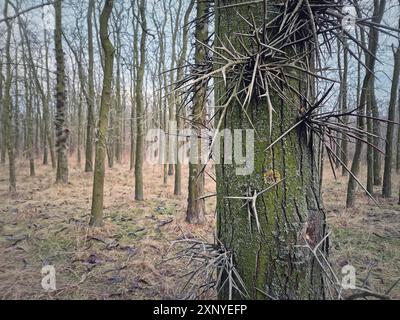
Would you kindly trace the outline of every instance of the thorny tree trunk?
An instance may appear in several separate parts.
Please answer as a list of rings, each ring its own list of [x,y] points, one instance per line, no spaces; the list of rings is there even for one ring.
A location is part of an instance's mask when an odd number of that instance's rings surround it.
[[[137,135],[136,152],[135,175],[135,199],[141,202],[144,198],[143,193],[143,172],[144,150],[144,111],[143,88],[145,69],[147,28],[146,17],[146,4],[145,0],[140,0],[139,7],[139,11],[141,22],[141,28],[142,30],[140,46],[140,62],[138,69],[136,91],[136,99],[137,121]]]
[[[379,38],[379,31],[375,28],[371,28],[369,36],[369,44],[368,48],[370,53],[365,53],[365,59],[367,68],[361,92],[359,108],[360,117],[358,117],[358,128],[363,129],[365,125],[363,116],[366,105],[368,101],[368,92],[375,67]],[[355,177],[358,175],[360,170],[360,163],[363,144],[361,141],[357,140],[351,170]],[[355,201],[355,195],[357,184],[356,179],[352,176],[350,176],[348,185],[346,207],[350,208],[354,207]],[[374,7],[373,22],[376,24],[380,24],[385,10],[386,0],[374,0]],[[362,43],[365,43],[365,34],[361,31]],[[358,6],[356,7],[360,18],[360,11]]]
[[[56,99],[56,114],[55,119],[57,158],[57,166],[56,183],[68,183],[68,163],[67,146],[69,134],[69,131],[66,127],[66,105],[65,82],[65,75],[64,54],[62,44],[62,0],[57,0],[54,5],[55,7],[55,31],[54,35],[57,70]]]
[[[6,76],[4,92],[3,109],[4,129],[6,145],[9,161],[9,191],[12,193],[16,192],[16,179],[15,162],[15,158],[12,137],[13,139],[12,116],[12,108],[10,92],[11,88],[12,78],[11,63],[12,63],[10,51],[11,34],[12,28],[10,20],[5,20],[7,29],[6,34],[5,56],[6,54]],[[9,1],[5,0],[4,9],[3,14],[5,18],[8,16],[8,9]]]
[[[114,49],[109,37],[108,27],[108,23],[113,7],[113,0],[106,0],[103,10],[100,17],[100,35],[102,47],[104,55],[104,69],[103,86],[101,99],[100,112],[97,137],[95,163],[94,178],[92,202],[91,216],[90,225],[96,227],[101,226],[103,218],[103,207],[104,185],[105,164],[106,148],[106,139],[108,123],[108,118],[111,100],[111,90],[113,71]]]
[[[383,181],[383,186],[382,193],[383,197],[388,198],[392,196],[392,171],[394,151],[393,141],[394,139],[394,126],[393,121],[395,121],[396,106],[397,100],[398,89],[400,70],[400,45],[394,54],[394,58],[395,62],[393,74],[391,94],[389,105],[388,116],[388,120],[390,121],[387,125],[386,143],[385,154],[385,159]]]
[[[89,4],[87,17],[88,37],[88,92],[87,115],[86,144],[86,153],[85,168],[85,172],[93,172],[93,146],[94,124],[95,93],[94,90],[94,61],[93,38],[93,32],[92,19],[94,12],[94,8],[95,0],[89,0]]]
[[[201,131],[205,122],[204,117],[205,113],[207,89],[201,82],[196,89],[193,100],[192,123],[192,129],[195,136],[194,138],[197,144],[190,148],[196,147],[197,149],[196,161],[194,163],[190,162],[189,167],[188,203],[186,215],[186,221],[189,223],[200,223],[204,222],[205,208],[205,199],[200,199],[204,194],[204,173],[202,172],[201,153]],[[208,21],[204,18],[208,11],[208,3],[201,1],[197,1],[197,22],[195,34],[196,39],[195,50],[195,64],[201,64],[206,58],[206,52],[204,46],[200,43],[206,43],[208,38]],[[195,159],[191,159],[193,162]]]
[[[236,176],[236,165],[224,164],[225,159],[221,159],[223,165],[216,165],[217,181],[217,232],[219,240],[233,253],[235,265],[244,282],[251,299],[267,299],[267,295],[276,299],[325,299],[325,285],[322,270],[310,250],[300,247],[307,241],[312,248],[325,237],[325,215],[321,205],[314,152],[311,144],[307,143],[306,130],[304,126],[295,131],[266,153],[266,148],[296,122],[299,110],[295,110],[276,94],[270,92],[272,103],[277,111],[274,115],[272,128],[270,128],[266,97],[259,101],[252,100],[247,111],[259,136],[255,141],[254,150],[255,169],[250,176]],[[226,37],[239,48],[240,44],[235,33],[248,33],[248,25],[240,18],[236,11],[248,21],[252,21],[252,15],[259,26],[264,18],[264,11],[261,5],[241,6],[219,9],[223,5],[243,2],[218,0],[216,4],[216,35],[220,40]],[[260,192],[282,178],[287,179],[269,192],[258,197],[256,205],[261,231],[257,230],[254,215],[250,225],[248,221],[248,209],[241,200],[233,200],[226,197],[242,197],[249,191]],[[253,129],[237,103],[232,103],[223,121],[225,129]],[[224,95],[224,89],[217,85],[216,90],[216,102]],[[301,92],[306,92],[304,82],[294,81],[293,85],[300,88]],[[228,299],[228,291],[225,286],[219,298]],[[244,137],[241,144],[242,150],[249,150]],[[242,298],[239,293],[234,292],[233,298]],[[285,89],[287,97],[294,94]],[[304,74],[297,73],[296,76],[306,78]],[[328,251],[326,246],[320,251]]]

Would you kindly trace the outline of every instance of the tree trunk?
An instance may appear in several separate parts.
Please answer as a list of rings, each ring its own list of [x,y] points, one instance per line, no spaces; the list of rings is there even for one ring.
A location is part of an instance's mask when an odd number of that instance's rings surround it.
[[[89,4],[87,17],[88,37],[88,92],[87,115],[86,144],[85,161],[85,172],[93,172],[93,146],[94,124],[95,93],[94,88],[94,61],[93,38],[93,34],[92,17],[93,19],[95,0],[89,0]]]
[[[65,75],[64,54],[62,44],[62,0],[58,0],[54,2],[55,10],[55,31],[54,35],[57,71],[56,98],[56,114],[55,118],[56,138],[57,160],[57,166],[56,183],[68,183],[68,161],[67,146],[69,135],[69,130],[66,126],[66,105],[65,82]]]
[[[246,110],[259,136],[254,144],[254,171],[248,176],[237,175],[235,164],[225,163],[225,158],[221,160],[222,165],[216,165],[217,181],[217,234],[219,239],[233,255],[233,262],[242,279],[251,299],[267,299],[267,296],[276,299],[325,299],[325,285],[321,268],[310,250],[298,247],[306,242],[313,248],[325,237],[325,215],[321,205],[313,144],[307,142],[305,125],[299,128],[267,152],[266,148],[297,121],[299,111],[271,90],[270,96],[276,111],[271,129],[266,98],[252,98]],[[240,53],[247,57],[248,54],[238,39],[237,33],[248,33],[248,24],[243,20],[254,21],[258,26],[265,20],[263,5],[239,6],[219,9],[227,2],[220,0],[216,2],[216,39],[227,37]],[[232,102],[222,121],[224,129],[253,129],[238,102]],[[240,200],[232,199],[227,197],[242,197],[248,193],[260,192],[284,178],[286,179],[269,192],[260,195],[256,201],[256,212]],[[219,101],[225,93],[225,86],[217,85],[215,101]],[[304,94],[307,89],[302,81],[294,80],[292,84]],[[300,103],[300,99],[289,90],[285,89],[284,96]],[[245,138],[241,140],[239,150],[250,150]],[[226,300],[229,296],[227,288],[223,288],[219,297]],[[297,72],[293,76],[305,79],[306,75]],[[231,298],[243,298],[236,290]],[[267,19],[273,19],[273,13],[268,13]],[[307,51],[305,47],[299,47],[295,50]],[[260,228],[255,227],[257,215]],[[234,4],[243,2],[236,0],[228,2]],[[274,35],[278,30],[272,29],[270,35]],[[251,223],[247,220],[252,211]],[[240,18],[236,11],[245,18]],[[291,49],[286,54],[292,55]],[[320,250],[325,252],[327,247]]]
[[[382,158],[381,154],[378,150],[374,149],[373,151],[374,155],[374,166],[373,170],[374,174],[374,186],[378,186],[382,184],[382,177],[381,166]],[[375,136],[373,140],[374,145],[379,147],[380,143],[380,138],[381,134],[380,129],[380,122],[377,120],[373,120],[373,133]],[[372,112],[373,117],[376,119],[380,119],[379,111],[374,90],[371,94]],[[372,85],[375,89],[375,79],[372,79]]]
[[[144,200],[143,191],[143,172],[144,150],[144,115],[143,86],[144,80],[146,56],[146,42],[147,34],[146,11],[146,4],[145,0],[139,0],[139,13],[141,21],[141,25],[142,31],[140,45],[140,62],[138,68],[136,91],[136,98],[137,132],[136,154],[135,173],[135,199],[139,201]]]
[[[53,169],[56,169],[57,164],[54,146],[54,139],[51,121],[52,114],[50,111],[51,89],[50,88],[50,79],[49,56],[49,45],[47,39],[47,32],[45,29],[45,48],[46,56],[45,60],[46,66],[46,97],[42,89],[43,113],[43,117],[45,132],[45,139],[47,139],[47,143],[50,154],[52,166]],[[36,82],[41,87],[35,72],[37,81]],[[33,62],[32,58],[31,60],[32,64]]]
[[[373,77],[373,73],[375,68],[376,56],[379,40],[379,31],[375,28],[370,28],[369,40],[369,44],[368,48],[370,53],[365,53],[365,59],[367,68],[361,92],[359,108],[358,126],[360,129],[364,129],[365,123],[363,116],[365,115],[365,110],[368,100],[368,91],[371,85],[371,81]],[[359,174],[360,168],[361,156],[363,145],[361,141],[357,140],[355,151],[351,168],[351,172],[356,176]],[[346,205],[348,209],[354,207],[355,201],[355,195],[357,184],[356,179],[352,176],[350,176],[348,185]],[[374,0],[374,12],[372,20],[376,24],[380,24],[385,10],[386,0]],[[362,44],[366,44],[365,35],[363,31],[361,31]],[[359,19],[361,16],[361,12],[358,6],[356,6]]]
[[[33,177],[35,176],[34,152],[33,137],[34,139],[33,124],[33,119],[32,100],[34,96],[32,88],[33,84],[28,82],[28,79],[31,79],[30,74],[27,69],[28,61],[26,57],[25,50],[25,44],[22,39],[22,46],[24,54],[23,53],[24,69],[24,76],[25,96],[26,112],[27,142],[27,148],[26,148],[30,166],[30,176]],[[29,78],[28,76],[29,73]]]
[[[6,144],[5,123],[5,116],[4,112],[5,108],[4,109],[3,92],[3,88],[4,90],[3,83],[3,78],[4,80],[3,71],[3,57],[1,57],[0,60],[0,102],[1,107],[0,111],[1,119],[1,133],[0,131],[1,137],[0,145],[1,151],[0,160],[0,164],[4,165],[6,160],[6,153],[7,149]]]
[[[374,149],[372,146],[374,141],[372,136],[368,136],[367,139],[369,143],[367,147],[367,190],[372,196],[374,193]],[[371,81],[368,95],[367,99],[366,110],[366,114],[368,117],[372,117],[372,98],[374,89],[372,86],[374,82]],[[367,117],[367,132],[373,134],[373,120]]]
[[[348,112],[348,79],[349,59],[349,55],[348,51],[347,42],[344,38],[344,52],[343,54],[344,58],[343,69],[344,67],[343,74],[342,100],[341,111],[343,113]],[[348,141],[342,136],[341,147],[341,157],[342,163],[348,166]],[[342,176],[347,176],[348,172],[344,166],[342,166]],[[347,117],[343,118],[344,124],[348,123]]]
[[[392,171],[394,155],[394,148],[393,144],[394,140],[394,126],[393,121],[395,121],[396,107],[398,90],[400,70],[400,45],[394,54],[394,59],[395,63],[394,68],[392,82],[391,94],[390,99],[388,113],[388,120],[390,121],[387,125],[386,143],[385,152],[385,159],[383,181],[383,186],[382,193],[383,197],[388,198],[392,197]]]
[[[397,147],[396,164],[396,173],[399,174],[400,174],[400,126],[398,126],[397,137]],[[399,93],[398,110],[398,120],[400,123],[400,91]]]
[[[96,227],[101,226],[103,221],[103,207],[104,185],[105,163],[106,149],[107,139],[106,139],[108,123],[108,118],[111,101],[111,89],[113,72],[114,52],[113,46],[109,38],[108,23],[113,7],[113,0],[106,0],[103,10],[100,17],[100,35],[104,58],[104,68],[103,87],[102,91],[98,129],[96,146],[95,165],[91,214],[90,225]]]
[[[201,135],[201,130],[205,124],[205,114],[207,91],[207,89],[201,82],[195,90],[195,95],[193,99],[192,122],[192,128],[196,144],[190,148],[197,148],[197,152],[196,159],[191,159],[189,165],[188,204],[186,215],[186,221],[189,223],[203,223],[205,219],[205,199],[200,199],[204,194],[204,183],[205,179],[202,171],[201,154],[202,150]],[[201,1],[197,1],[197,21],[195,33],[196,40],[195,49],[195,64],[201,64],[206,58],[206,52],[204,46],[200,43],[207,43],[208,35],[208,21],[204,18],[208,12],[208,3]]]
[[[187,57],[188,44],[189,40],[189,18],[194,6],[195,0],[191,0],[187,9],[184,16],[183,26],[182,41],[182,49],[177,65],[177,82],[183,78],[184,70],[184,64]],[[177,143],[177,161],[175,167],[175,176],[174,191],[174,195],[182,195],[182,185],[181,187],[182,173],[180,160],[179,153],[180,143]],[[178,102],[176,110],[176,120],[178,132],[183,129],[183,122],[182,111],[183,107]],[[179,102],[180,100],[180,95],[176,95]]]
[[[12,193],[16,192],[16,181],[15,158],[13,142],[12,113],[12,106],[10,93],[12,81],[11,60],[10,48],[11,36],[12,28],[10,20],[5,21],[7,27],[6,36],[5,52],[6,60],[6,77],[4,89],[3,112],[4,126],[5,138],[9,161],[9,191]],[[8,9],[9,1],[5,0],[3,15],[6,19],[8,15]]]

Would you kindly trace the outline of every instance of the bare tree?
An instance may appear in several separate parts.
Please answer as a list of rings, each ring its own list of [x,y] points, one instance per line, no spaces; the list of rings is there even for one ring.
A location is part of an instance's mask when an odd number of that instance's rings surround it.
[[[136,106],[137,128],[136,156],[135,169],[135,199],[141,202],[144,198],[143,191],[143,172],[144,150],[144,109],[143,86],[145,73],[146,51],[147,28],[146,11],[146,4],[145,0],[139,0],[138,5],[141,29],[140,52],[140,57],[137,74],[136,95]]]
[[[97,134],[96,151],[94,177],[91,216],[90,225],[96,227],[101,226],[103,222],[103,208],[104,186],[105,165],[106,147],[106,139],[109,113],[111,101],[111,89],[113,73],[114,53],[114,49],[109,37],[108,24],[113,8],[113,0],[106,0],[100,18],[100,35],[104,58],[104,67],[103,86],[101,100],[100,113]]]
[[[12,74],[11,65],[12,63],[10,49],[11,41],[12,25],[11,21],[7,18],[8,16],[9,0],[5,0],[3,14],[5,18],[6,28],[7,26],[6,37],[5,53],[6,59],[6,77],[4,87],[3,110],[3,114],[4,130],[6,145],[8,153],[9,167],[9,189],[11,193],[16,192],[16,179],[15,158],[13,142],[13,134],[12,119],[13,111],[10,92],[12,83]]]
[[[68,162],[67,145],[70,131],[66,126],[66,105],[65,82],[65,69],[64,54],[62,42],[62,0],[58,0],[54,2],[55,12],[55,27],[54,36],[56,57],[57,71],[56,100],[56,111],[55,120],[56,138],[57,160],[57,168],[56,183],[68,183]]]

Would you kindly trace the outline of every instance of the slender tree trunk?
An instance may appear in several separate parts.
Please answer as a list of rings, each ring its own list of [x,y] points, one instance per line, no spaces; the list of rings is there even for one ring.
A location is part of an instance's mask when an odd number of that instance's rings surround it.
[[[343,113],[347,112],[348,108],[348,79],[349,59],[349,55],[348,51],[347,42],[344,38],[344,48],[343,55],[344,59],[343,66],[344,70],[343,71],[343,76],[342,99],[342,103],[341,108],[342,106],[341,112]],[[341,159],[344,164],[348,167],[348,142],[346,138],[342,136],[341,147]],[[342,166],[342,176],[347,176],[348,172],[344,166]],[[343,118],[344,124],[348,123],[347,117]]]
[[[184,16],[182,39],[182,50],[178,62],[177,66],[178,70],[177,75],[177,81],[181,80],[183,77],[184,69],[184,65],[187,55],[188,46],[189,38],[189,18],[194,6],[195,0],[191,0],[187,9]],[[177,143],[177,161],[175,167],[175,174],[174,195],[182,195],[182,188],[181,184],[182,176],[182,166],[180,162],[179,151],[180,145],[181,144]],[[178,102],[176,110],[176,120],[178,132],[183,129],[183,120],[181,106]],[[176,98],[179,100],[179,96]]]
[[[375,148],[373,152],[374,156],[374,170],[373,168],[374,176],[374,186],[378,186],[382,184],[382,172],[381,168],[382,158],[381,153],[377,150]],[[380,121],[376,120],[373,120],[373,133],[375,136],[373,140],[374,145],[379,147],[381,141],[380,140],[381,133],[380,126]],[[376,99],[375,90],[371,94],[372,112],[373,118],[377,119],[380,117],[377,103]],[[375,79],[372,79],[372,85],[375,89]]]
[[[325,237],[325,217],[320,199],[317,172],[312,142],[308,144],[305,126],[292,132],[285,140],[275,145],[272,150],[265,152],[266,148],[297,121],[298,110],[270,90],[270,98],[277,111],[273,118],[273,124],[271,129],[266,98],[258,99],[252,98],[247,110],[255,129],[261,137],[254,142],[254,171],[248,176],[237,175],[236,166],[228,163],[224,157],[221,165],[216,165],[217,181],[217,233],[219,240],[232,254],[235,266],[242,279],[251,299],[267,299],[266,295],[271,296],[275,299],[325,299],[325,286],[322,269],[310,251],[297,247],[306,240],[313,247]],[[216,39],[225,39],[226,36],[241,54],[248,55],[245,49],[246,43],[242,46],[236,34],[248,32],[248,24],[243,20],[254,21],[259,26],[265,20],[263,5],[257,5],[220,9],[227,2],[220,0],[216,2]],[[253,127],[244,115],[240,103],[232,102],[222,121],[223,129],[247,129],[251,131]],[[247,206],[243,206],[243,201],[229,198],[260,192],[282,178],[287,178],[271,191],[259,196],[256,202],[256,208],[260,229],[256,228],[255,211]],[[216,86],[216,102],[225,94],[225,87],[220,84]],[[295,80],[292,84],[304,94],[307,89],[303,82]],[[290,99],[301,100],[290,91],[285,89],[284,96]],[[229,298],[228,288],[223,287],[220,294],[221,299]],[[248,149],[247,139],[242,139],[241,150]],[[306,75],[299,72],[293,77],[306,79]],[[232,299],[242,298],[238,292],[234,290]],[[274,19],[274,13],[268,12],[267,20]],[[296,50],[303,52],[308,50],[300,45]],[[248,220],[249,210],[253,212],[250,224]],[[236,0],[228,2],[233,5],[243,2]],[[274,29],[271,36],[279,31]],[[288,56],[294,53],[287,51]],[[323,252],[327,249],[321,248]]]
[[[130,151],[130,171],[134,170],[136,157],[135,158],[136,146],[136,141],[135,137],[136,133],[136,114],[135,85],[135,80],[136,72],[133,70],[137,67],[133,66],[132,68],[131,75],[131,85],[130,89],[131,105],[131,109],[130,130],[130,144],[131,142]]]
[[[79,168],[81,168],[81,155],[82,135],[82,113],[83,95],[82,90],[79,90],[78,103],[78,113],[77,136],[77,163]]]
[[[10,48],[12,27],[10,20],[5,21],[7,27],[6,34],[5,54],[6,58],[6,77],[4,91],[3,109],[4,128],[6,144],[8,154],[9,162],[9,191],[12,193],[16,192],[16,180],[15,159],[13,143],[12,112],[12,106],[10,93],[12,81],[11,60]],[[9,1],[5,0],[4,7],[3,15],[6,19],[8,15],[8,9]]]
[[[115,132],[114,128],[115,124],[115,104],[114,106],[110,111],[109,119],[108,136],[107,150],[108,160],[108,164],[109,168],[113,168],[114,166],[115,146],[115,142],[114,144],[115,138]],[[110,105],[113,105],[112,101]]]
[[[136,149],[137,121],[136,98],[137,74],[139,62],[138,44],[139,30],[139,19],[135,19],[137,20],[132,20],[133,34],[133,56],[132,60],[131,81],[131,134],[131,139],[130,162],[130,171],[134,170],[136,162]],[[133,1],[131,1],[132,5],[132,11],[134,17],[135,15],[135,6]]]
[[[394,126],[393,121],[395,121],[396,108],[398,89],[399,85],[400,65],[400,45],[394,54],[394,59],[395,63],[394,68],[392,82],[392,86],[388,112],[388,120],[390,121],[387,125],[386,143],[385,152],[385,159],[383,181],[383,186],[382,193],[383,197],[388,198],[392,197],[392,171],[394,155],[394,148],[393,144],[394,140]]]
[[[399,174],[400,174],[400,126],[398,126],[397,135],[397,146],[396,163],[396,173]],[[400,91],[399,93],[398,110],[398,120],[400,123]]]
[[[143,86],[145,73],[146,51],[147,26],[146,19],[146,0],[139,0],[139,13],[141,21],[141,27],[142,31],[140,45],[140,62],[138,68],[136,92],[137,127],[136,159],[135,168],[135,199],[141,202],[144,198],[143,191],[143,172],[144,150],[144,115]]]
[[[12,109],[14,114],[13,118],[14,122],[14,131],[13,129],[14,134],[13,138],[14,154],[15,159],[19,158],[20,142],[20,125],[19,96],[19,80],[18,67],[14,67],[15,77],[15,97],[13,107]],[[18,49],[16,44],[15,47],[15,59],[18,60]]]
[[[6,153],[7,149],[6,144],[5,123],[5,115],[4,110],[5,110],[3,98],[3,88],[4,90],[3,81],[4,78],[3,73],[3,57],[1,57],[0,60],[0,103],[1,107],[0,111],[1,119],[1,142],[0,148],[1,146],[0,165],[4,165],[6,161]]]
[[[56,183],[68,183],[68,161],[67,146],[69,135],[69,130],[66,126],[66,105],[65,82],[65,75],[64,54],[62,44],[62,0],[58,0],[54,2],[55,10],[55,31],[54,35],[56,56],[57,72],[56,99],[56,114],[55,119],[56,137],[57,159],[57,168]]]
[[[50,83],[49,55],[49,46],[48,42],[47,31],[45,31],[45,50],[46,58],[45,56],[46,70],[46,97],[42,88],[43,112],[43,117],[45,132],[45,139],[47,139],[48,150],[50,151],[50,154],[52,166],[53,169],[56,169],[57,165],[56,154],[55,156],[54,139],[51,120],[52,114],[50,111],[51,92]],[[40,85],[39,81],[37,79],[36,83]],[[32,58],[31,60],[32,64],[33,62]]]
[[[368,101],[368,91],[370,88],[376,61],[376,53],[378,48],[379,36],[379,31],[375,28],[370,28],[369,43],[368,49],[370,53],[365,54],[365,59],[367,68],[361,92],[359,108],[359,113],[362,117],[358,117],[358,127],[362,130],[365,126],[364,118],[366,105]],[[360,168],[361,156],[363,145],[361,141],[357,140],[355,151],[351,168],[352,173],[356,176],[359,174]],[[354,207],[355,201],[355,195],[357,184],[357,182],[353,176],[350,176],[348,185],[346,205],[348,209]],[[374,0],[374,6],[373,23],[380,24],[385,10],[386,0]],[[361,32],[362,43],[366,44],[364,31]],[[356,9],[360,19],[361,12],[357,4]]]
[[[28,69],[27,65],[28,63],[25,52],[25,44],[23,39],[22,41],[22,47],[24,54],[23,53],[24,63],[24,78],[25,94],[26,116],[26,125],[27,129],[26,140],[27,141],[26,145],[27,155],[29,160],[30,168],[30,176],[33,177],[35,176],[34,152],[33,137],[34,139],[33,124],[33,119],[32,100],[34,96],[32,88],[32,84],[27,81],[31,78],[30,74],[27,69]]]
[[[106,151],[108,118],[111,101],[111,89],[113,72],[114,52],[113,46],[109,38],[108,23],[113,7],[113,0],[106,0],[100,18],[100,35],[104,58],[104,71],[103,86],[101,100],[100,113],[97,136],[94,177],[91,216],[90,225],[96,227],[101,226],[103,221],[103,207],[104,185],[105,163]]]
[[[174,123],[176,123],[176,96],[175,92],[169,92],[169,97],[168,101],[169,107],[169,120],[168,141],[169,153],[168,160],[174,159],[175,163],[177,162],[177,139],[176,132],[172,132],[176,129]],[[176,63],[177,65],[176,47],[179,28],[179,21],[182,9],[182,0],[178,0],[178,6],[177,10],[175,14],[173,14],[172,9],[171,0],[170,1],[169,11],[171,16],[175,16],[175,20],[171,19],[171,29],[172,35],[171,44],[171,48],[170,81],[170,86],[172,87],[174,82],[175,76],[174,78]],[[168,170],[168,175],[173,176],[175,167],[173,163],[169,163]]]
[[[189,162],[189,169],[188,198],[188,205],[186,215],[186,221],[189,223],[203,223],[205,219],[205,199],[200,199],[204,194],[204,173],[202,170],[203,165],[201,161],[202,144],[201,138],[201,130],[205,124],[205,113],[206,105],[207,89],[201,82],[195,90],[196,93],[193,100],[192,121],[192,128],[195,138],[196,144],[191,146],[191,148],[196,148],[197,154],[195,159],[190,159],[195,163]],[[207,43],[208,35],[208,21],[204,18],[207,14],[209,9],[207,3],[202,1],[197,1],[197,21],[195,33],[196,40],[195,49],[195,64],[201,64],[206,58],[206,51],[202,43]]]
[[[372,145],[374,141],[372,136],[368,136],[367,139],[369,143],[367,147],[367,190],[372,196],[374,193],[374,149]],[[374,82],[371,80],[368,96],[367,94],[366,114],[368,117],[372,117],[372,98],[374,89],[372,86]],[[367,126],[367,131],[372,134],[373,132],[373,123],[372,119],[366,118]]]
[[[87,16],[88,38],[88,92],[87,115],[86,142],[85,163],[85,172],[93,172],[93,146],[94,124],[95,93],[94,88],[94,60],[93,37],[93,28],[92,21],[94,10],[95,0],[89,0],[88,12]]]

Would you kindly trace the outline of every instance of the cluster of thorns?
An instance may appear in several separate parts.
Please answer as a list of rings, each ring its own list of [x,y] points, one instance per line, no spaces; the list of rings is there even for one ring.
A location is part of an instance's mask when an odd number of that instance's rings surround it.
[[[299,113],[293,120],[293,125],[271,142],[266,151],[272,148],[300,126],[306,129],[308,141],[318,140],[325,149],[335,175],[335,162],[339,162],[366,192],[373,199],[366,189],[334,150],[341,147],[340,140],[365,143],[382,152],[379,148],[371,143],[369,138],[377,136],[363,128],[351,125],[349,119],[364,118],[377,121],[388,122],[387,120],[372,117],[365,114],[365,106],[360,106],[344,112],[334,109],[327,112],[327,102],[337,81],[328,77],[322,62],[333,53],[332,40],[340,41],[352,57],[365,68],[367,72],[371,72],[356,51],[362,50],[366,56],[374,56],[355,35],[342,24],[346,16],[343,8],[352,3],[342,0],[331,1],[295,0],[285,0],[279,3],[265,0],[258,0],[226,5],[217,8],[221,15],[227,13],[236,15],[241,21],[242,30],[231,35],[211,35],[207,43],[196,42],[196,46],[201,46],[207,52],[205,61],[196,61],[185,66],[190,72],[176,84],[176,91],[182,94],[183,107],[189,104],[192,97],[206,86],[209,96],[216,87],[222,88],[223,95],[215,102],[217,111],[209,120],[217,119],[216,132],[220,130],[229,109],[238,106],[257,133],[247,110],[254,102],[265,105],[268,111],[270,133],[272,137],[273,119],[278,106],[274,104],[277,100]],[[181,255],[201,263],[197,270],[190,272],[189,286],[193,277],[207,278],[207,282],[201,286],[205,291],[215,287],[221,288],[222,271],[229,276],[224,280],[228,281],[230,296],[233,288],[246,296],[246,291],[239,275],[234,267],[231,254],[222,245],[216,246],[194,241],[187,248],[181,251]],[[397,37],[399,30],[373,22],[372,18],[355,18],[354,27],[364,31],[375,29],[383,33]],[[249,208],[255,207],[255,202],[261,193],[253,190],[253,194],[236,198],[245,200]],[[328,84],[326,91],[315,93],[315,83],[318,79]],[[259,11],[262,6],[265,17],[256,19],[252,13],[253,9]],[[260,232],[256,213],[250,210],[249,217],[254,214]],[[217,274],[217,281],[214,276],[214,270],[221,270]],[[200,19],[211,19],[211,13]],[[248,10],[239,10],[241,6],[247,6]],[[306,83],[301,88],[298,83]],[[245,17],[243,12],[248,12]]]

